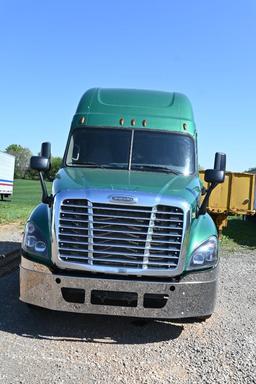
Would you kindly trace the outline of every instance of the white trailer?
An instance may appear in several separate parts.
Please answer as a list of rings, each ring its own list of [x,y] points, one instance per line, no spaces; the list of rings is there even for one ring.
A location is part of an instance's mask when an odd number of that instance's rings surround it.
[[[15,156],[2,152],[0,152],[0,194],[1,200],[12,195],[13,191],[14,170],[15,162]]]

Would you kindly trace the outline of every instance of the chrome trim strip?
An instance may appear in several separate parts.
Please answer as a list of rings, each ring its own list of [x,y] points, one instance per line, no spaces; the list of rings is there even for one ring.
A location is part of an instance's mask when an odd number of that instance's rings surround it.
[[[142,213],[146,213],[150,214],[152,210],[132,209],[133,207],[134,209],[134,205],[125,205],[125,203],[121,204],[121,203],[107,202],[105,202],[100,204],[106,204],[106,207],[103,208],[101,205],[101,207],[95,206],[95,209],[100,210],[105,210],[131,212]],[[62,207],[70,207],[74,208],[85,209],[89,208],[89,206],[85,205],[62,204]],[[180,216],[184,214],[181,211],[180,213],[174,212],[167,212],[156,210],[156,213],[161,214],[176,215]],[[87,213],[83,213],[76,211],[63,211],[63,213],[69,213],[83,214],[87,215]],[[124,207],[122,208],[116,208],[115,205],[122,206]],[[113,205],[112,207],[110,203],[114,204]]]
[[[148,226],[149,225],[139,224],[133,224],[125,222],[104,221],[98,221],[94,220],[94,223],[97,224],[116,225],[123,225],[123,226],[127,225],[131,225],[135,227],[147,228],[150,226],[155,227],[153,228],[166,229],[173,228],[175,227],[169,226],[156,226],[151,220],[151,224]],[[81,223],[90,223],[90,220],[81,220],[77,219],[76,222]],[[60,218],[61,221],[72,222],[74,222],[74,219],[68,219]],[[183,221],[179,220],[172,220],[173,223],[183,223]],[[80,227],[81,229],[86,228],[87,230],[87,227]]]
[[[146,262],[140,261],[142,262],[135,260],[137,261],[129,260],[129,259],[125,261],[127,263],[125,264],[145,265],[149,265],[164,266],[168,265],[171,266],[176,267],[176,265],[175,263],[167,262],[166,263],[160,262],[152,262],[148,260]],[[102,265],[100,266],[104,266],[103,263],[106,262],[116,263],[120,263],[124,262],[124,259],[115,259],[107,258],[105,259],[99,258],[94,255],[93,260],[94,261],[102,262]],[[69,259],[80,260],[90,260],[89,257],[67,255],[67,256]],[[137,269],[137,274],[140,274],[140,269]],[[112,265],[111,267],[107,266],[105,267],[112,268]],[[95,268],[96,267],[98,266],[94,264]],[[129,269],[129,267],[125,267],[128,269]],[[65,257],[65,255],[62,256]]]
[[[101,247],[122,248],[130,248],[130,244],[126,245],[121,243],[117,244],[107,243],[95,243],[88,241],[90,242],[80,242],[76,241],[75,244],[82,245],[90,245],[88,246],[94,245],[97,247]],[[179,249],[175,248],[163,248],[151,247],[152,240],[150,238],[151,234],[146,242],[146,247],[137,246],[133,245],[132,248],[134,249],[145,250],[145,248],[149,250],[149,249],[157,251],[179,251]],[[72,248],[61,247],[58,248],[60,249],[72,251],[86,251],[87,253],[87,249],[79,248],[80,249]],[[66,244],[70,244],[71,242],[69,241],[61,240],[61,243]],[[109,252],[99,251],[101,250],[96,251],[96,250],[93,252],[100,253],[105,253],[107,254]],[[153,257],[158,255],[155,255],[151,254],[152,258]],[[128,253],[124,253],[124,255],[129,255]],[[179,243],[176,245],[180,245]],[[118,254],[122,254],[120,253],[118,252]],[[164,257],[164,255],[162,256],[160,257]],[[144,254],[145,256],[145,251]]]
[[[90,236],[88,239],[89,243],[88,248],[88,263],[89,265],[93,265],[93,208],[92,203],[88,201],[88,222],[88,235]]]
[[[93,239],[113,240],[122,241],[131,241],[131,239],[114,237],[100,236],[95,236],[94,234]],[[87,235],[75,234],[74,236],[74,233],[62,233],[61,236],[73,237],[71,236],[73,236],[81,238],[81,237],[86,238],[92,238],[91,236]],[[157,240],[151,240],[151,243],[157,242],[155,243],[172,244],[179,245],[179,243],[173,241]],[[141,242],[145,243],[145,240],[140,239],[136,239],[136,242]],[[89,244],[86,242],[75,242],[78,244]],[[159,248],[159,250],[169,250],[164,248],[163,248]],[[179,235],[174,235],[172,236],[168,236],[171,237],[175,237]],[[61,240],[61,242],[65,243],[66,242],[65,240]],[[99,245],[100,246],[102,244],[95,243],[95,245]],[[113,247],[115,245],[110,244],[109,245]],[[144,234],[142,233],[140,232],[140,234]],[[119,231],[122,233],[124,232]],[[69,243],[68,240],[67,243]],[[126,245],[123,246],[126,247]],[[131,233],[130,231],[129,234]],[[158,248],[153,248],[156,249]]]
[[[101,217],[115,219],[120,219],[137,220],[138,218],[142,220],[148,220],[151,218],[149,217],[145,217],[125,216],[114,215],[106,214],[98,214],[94,213],[93,216],[96,217]],[[60,213],[62,213],[66,215],[87,216],[91,215],[89,214],[91,213],[84,213],[73,211],[64,211],[62,209]],[[170,222],[170,219],[165,219],[161,218],[161,221],[166,222]],[[172,220],[172,222],[184,222],[181,220]],[[171,214],[168,213],[168,215],[179,215],[176,212],[175,214],[169,213]],[[160,213],[156,211],[156,208],[157,207],[153,207],[155,210],[154,212]],[[179,213],[180,217],[182,215],[183,217],[183,214]],[[87,222],[86,220],[82,220],[82,222]],[[166,213],[162,213],[166,215],[167,215]],[[69,220],[67,219],[67,221],[71,221]],[[117,224],[121,224],[120,222]],[[88,210],[89,212],[89,207]],[[61,219],[64,220],[66,219]]]
[[[177,233],[177,234],[159,233],[153,235],[156,236],[165,236],[174,237],[181,236],[181,234]],[[94,228],[94,233],[97,232],[107,232],[105,231],[107,230],[103,229]],[[111,232],[115,233],[125,233],[125,231],[119,230],[116,230]],[[74,229],[74,227],[70,226],[63,226],[62,224],[62,228],[69,229]],[[129,231],[129,234],[138,234],[138,232],[136,231]],[[140,230],[139,234],[142,234],[147,235],[148,232],[141,232]],[[78,227],[78,229],[84,230],[87,228],[83,227]],[[177,230],[182,231],[182,228],[174,228]],[[154,240],[157,241],[158,243],[158,240]],[[170,228],[172,228],[171,226]]]
[[[89,259],[88,255],[75,255],[65,254],[65,253],[61,255],[61,259],[65,258],[66,257],[71,259],[82,260],[87,260]],[[133,256],[140,257],[143,259],[141,261],[137,260],[136,261],[131,259],[123,260],[125,259],[113,259],[113,260],[118,260],[118,262],[124,262],[124,261],[128,264],[132,263],[133,264],[145,264],[144,260],[143,262],[144,256],[142,255],[137,255],[137,254]],[[93,261],[98,261],[107,262],[111,261],[112,259],[113,258],[104,258],[100,257],[99,253],[97,252],[96,251],[93,257]],[[155,259],[159,258],[168,260],[172,259],[176,260],[179,258],[174,256],[173,257],[165,256],[164,257],[160,256],[153,256],[151,255],[149,256]],[[171,265],[175,266],[178,264],[173,264],[168,262],[160,264],[160,262],[152,262],[148,259],[146,263],[150,264],[161,265]],[[113,256],[119,256],[117,255],[123,256],[123,254],[119,253],[114,254],[112,253]],[[109,255],[109,252],[105,254]]]
[[[147,269],[148,268],[150,252],[152,237],[154,227],[155,223],[155,213],[156,207],[154,206],[153,205],[148,228],[148,233],[146,239],[144,255],[143,262],[144,262],[143,267],[143,269]]]

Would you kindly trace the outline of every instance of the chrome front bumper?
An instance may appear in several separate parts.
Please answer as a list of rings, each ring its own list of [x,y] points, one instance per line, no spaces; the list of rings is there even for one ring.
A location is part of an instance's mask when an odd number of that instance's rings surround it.
[[[139,281],[135,279],[128,280],[103,278],[91,277],[78,277],[63,275],[52,274],[48,269],[40,264],[34,263],[22,258],[20,269],[20,297],[21,301],[53,310],[83,313],[139,317],[172,319],[210,315],[214,310],[216,295],[218,268],[205,272],[191,273],[180,279],[180,282],[159,282]],[[93,304],[92,299],[93,292],[110,292],[113,294],[123,292],[129,296],[131,292],[137,297],[135,306],[125,306],[107,305],[98,302]],[[81,292],[85,295],[82,303],[74,302],[70,302],[64,299],[63,294],[63,288]],[[145,307],[145,297],[152,296],[152,294],[165,298],[166,303],[160,308]]]

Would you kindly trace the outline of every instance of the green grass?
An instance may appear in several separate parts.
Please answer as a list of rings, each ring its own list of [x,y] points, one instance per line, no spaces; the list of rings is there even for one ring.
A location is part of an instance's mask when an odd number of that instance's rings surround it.
[[[41,201],[41,189],[39,181],[35,180],[15,180],[14,185],[14,192],[12,198],[7,200],[0,201],[0,224],[5,224],[14,222],[18,222],[22,225],[24,224],[33,208]],[[47,183],[48,192],[50,192],[51,183]]]
[[[221,242],[223,248],[227,249],[234,252],[237,248],[242,247],[252,249],[256,248],[256,217],[248,217],[246,221],[240,216],[232,216],[228,218],[228,226],[223,230],[223,234]]]

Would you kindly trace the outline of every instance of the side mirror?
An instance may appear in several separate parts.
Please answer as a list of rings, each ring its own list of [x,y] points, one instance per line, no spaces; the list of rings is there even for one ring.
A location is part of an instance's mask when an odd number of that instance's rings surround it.
[[[46,183],[44,179],[43,173],[49,171],[51,167],[51,144],[48,142],[44,142],[41,146],[41,155],[39,156],[32,156],[30,160],[30,168],[39,171],[39,178],[42,190],[42,202],[49,205],[49,207],[51,207],[53,202],[53,197],[52,195],[48,195]]]
[[[31,168],[40,172],[49,170],[50,166],[50,164],[49,159],[41,156],[32,156],[30,160],[30,166]]]
[[[214,169],[209,169],[205,171],[205,176],[204,178],[206,182],[211,183],[215,183],[220,184],[218,183],[223,183],[225,179],[225,171],[218,170]]]
[[[223,153],[218,152],[215,154],[214,169],[207,169],[205,172],[205,181],[209,183],[210,183],[210,185],[205,195],[205,197],[199,209],[199,215],[204,214],[207,212],[207,208],[209,201],[209,200],[211,193],[214,189],[219,183],[223,183],[225,179],[226,161],[226,155]]]

